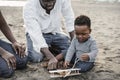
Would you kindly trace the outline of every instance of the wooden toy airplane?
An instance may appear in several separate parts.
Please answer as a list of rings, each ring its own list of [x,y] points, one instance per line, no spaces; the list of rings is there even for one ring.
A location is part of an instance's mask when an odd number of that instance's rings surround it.
[[[49,72],[51,78],[64,77],[76,75],[80,75],[82,73],[78,72],[81,70],[79,68],[75,68],[73,69],[72,67],[71,69],[67,69],[61,70],[62,69],[58,70],[54,70],[50,71]]]
[[[81,59],[77,58],[76,57],[75,62],[72,68],[68,69],[60,70],[55,70],[49,71],[50,75],[51,78],[60,77],[64,77],[64,78],[68,76],[79,75],[81,74],[80,71],[82,69],[78,68],[74,68],[76,64],[76,63]]]

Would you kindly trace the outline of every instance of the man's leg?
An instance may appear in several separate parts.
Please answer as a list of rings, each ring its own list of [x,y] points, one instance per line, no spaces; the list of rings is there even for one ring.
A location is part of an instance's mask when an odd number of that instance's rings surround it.
[[[26,67],[27,61],[27,56],[23,58],[20,58],[18,54],[17,55],[13,48],[11,44],[4,41],[0,40],[0,46],[7,51],[11,53],[15,56],[16,60],[16,69],[22,69]]]
[[[38,62],[42,61],[43,58],[43,54],[41,53],[36,52],[33,48],[33,43],[28,33],[26,34],[27,42],[27,47],[28,57],[28,61],[33,62]]]
[[[55,57],[59,60],[60,60],[64,58],[65,58],[66,54],[70,44],[70,40],[66,35],[57,33],[57,34],[53,36],[53,40],[52,47],[53,45],[56,49],[56,52],[58,52],[58,55]]]
[[[8,78],[12,76],[14,72],[15,71],[11,68],[8,68],[7,62],[2,58],[1,57],[0,55],[0,77]]]

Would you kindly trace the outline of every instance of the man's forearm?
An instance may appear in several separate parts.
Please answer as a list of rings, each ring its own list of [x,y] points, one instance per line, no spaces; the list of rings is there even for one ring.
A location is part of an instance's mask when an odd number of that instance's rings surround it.
[[[6,29],[1,29],[1,30],[8,40],[13,43],[17,42],[14,37],[11,31],[7,26]]]
[[[47,58],[48,59],[54,58],[54,55],[50,52],[48,48],[47,47],[45,48],[41,48],[41,51]]]
[[[2,55],[6,52],[5,51],[4,49],[0,47],[0,55]]]
[[[71,40],[73,39],[74,35],[74,31],[70,32],[69,33]]]
[[[16,41],[12,33],[5,20],[1,12],[0,13],[0,28],[3,33],[7,38],[7,39],[13,43],[16,42]]]

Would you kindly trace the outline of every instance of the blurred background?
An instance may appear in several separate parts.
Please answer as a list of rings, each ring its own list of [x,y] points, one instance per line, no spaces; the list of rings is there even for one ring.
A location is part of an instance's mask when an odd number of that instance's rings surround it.
[[[86,15],[90,17],[92,21],[92,34],[91,34],[96,40],[98,45],[99,51],[95,65],[96,65],[90,72],[79,75],[80,76],[70,77],[66,78],[65,80],[120,80],[120,0],[71,0],[72,2],[72,6],[76,17],[80,15]],[[25,33],[25,29],[23,26],[24,24],[22,15],[23,11],[23,7],[25,4],[27,0],[0,0],[0,9],[4,16],[14,35],[18,41],[27,43],[26,42]],[[11,78],[7,79],[4,79],[0,78],[0,80],[64,80],[62,79],[59,78],[55,79],[50,79],[48,72],[45,69],[41,68],[40,63],[35,64],[33,63],[29,63],[27,69],[20,71],[16,71],[15,75]],[[8,41],[6,39],[0,31],[0,39],[1,39]]]

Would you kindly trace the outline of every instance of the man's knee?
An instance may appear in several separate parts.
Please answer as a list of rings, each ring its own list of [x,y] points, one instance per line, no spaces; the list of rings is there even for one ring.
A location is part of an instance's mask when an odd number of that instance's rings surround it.
[[[35,63],[39,62],[43,60],[43,54],[42,53],[38,53],[34,52],[34,53],[29,52],[28,55],[28,59],[30,62],[34,62]]]
[[[26,66],[28,61],[28,57],[27,56],[23,58],[19,58],[17,61],[16,68],[18,69],[22,69],[26,68]]]
[[[12,76],[14,72],[15,71],[11,68],[8,68],[8,66],[6,62],[3,58],[0,57],[0,77],[2,77],[7,78]]]
[[[8,69],[1,71],[0,77],[6,78],[10,78],[14,73],[14,70],[12,69]]]

